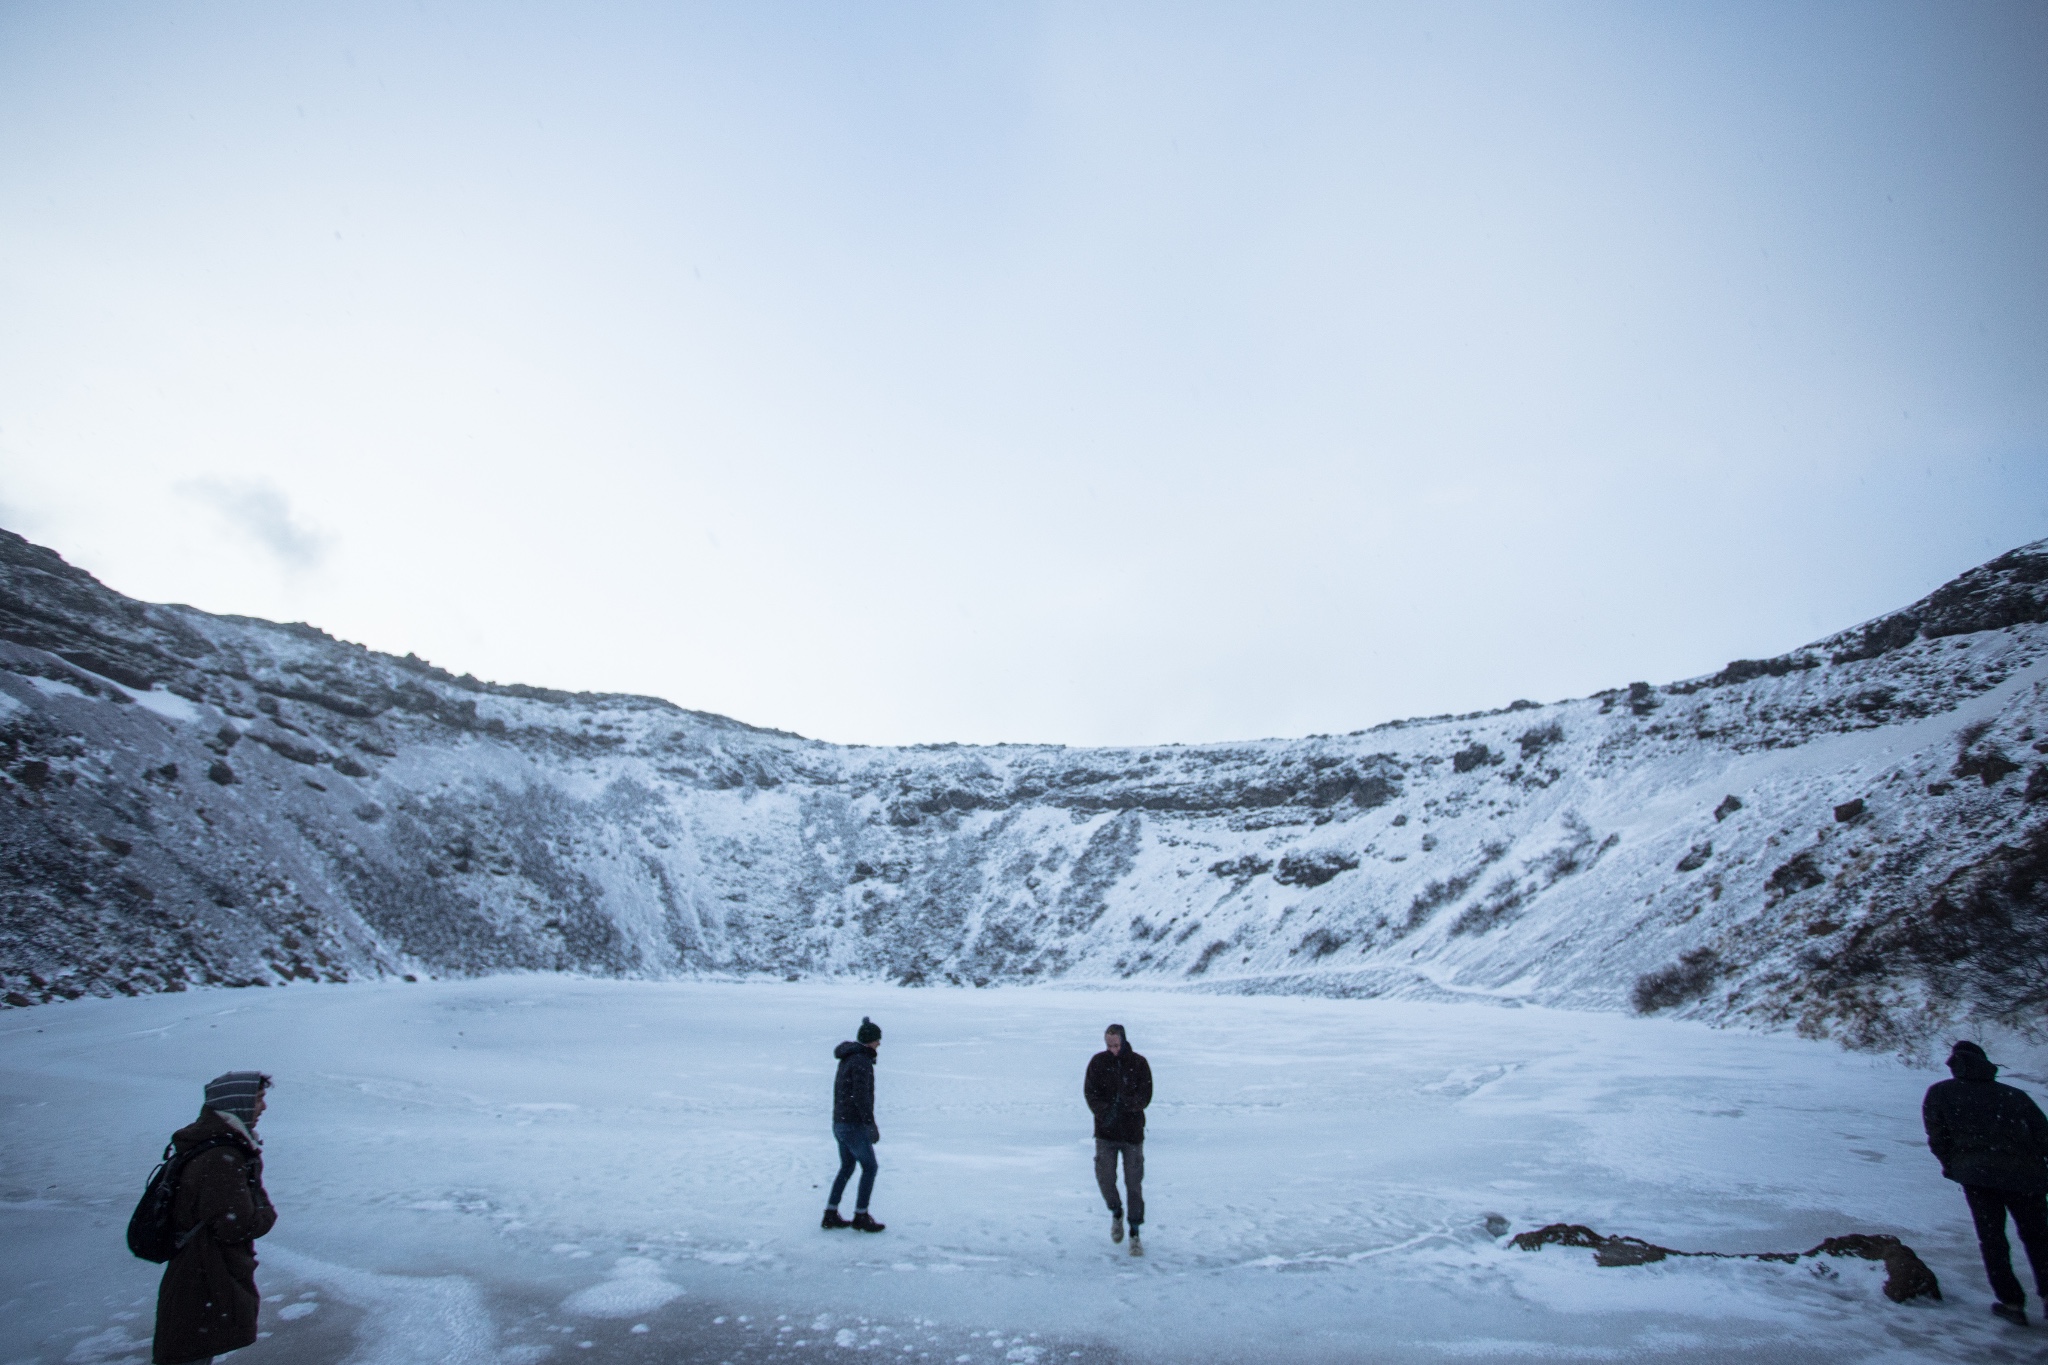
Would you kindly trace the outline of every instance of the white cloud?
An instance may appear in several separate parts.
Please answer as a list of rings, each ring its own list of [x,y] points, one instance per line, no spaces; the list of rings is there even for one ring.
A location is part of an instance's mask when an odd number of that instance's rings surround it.
[[[178,483],[176,491],[209,507],[225,525],[271,555],[283,567],[297,572],[318,569],[327,552],[327,538],[302,524],[294,515],[287,497],[273,485],[257,480],[196,479]]]

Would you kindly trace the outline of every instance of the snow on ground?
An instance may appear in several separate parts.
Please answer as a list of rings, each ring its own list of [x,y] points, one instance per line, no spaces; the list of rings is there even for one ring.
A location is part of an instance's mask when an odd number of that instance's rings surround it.
[[[884,1359],[935,1363],[1516,1358],[1854,1361],[2043,1358],[2034,1337],[1994,1323],[1961,1198],[1923,1148],[1917,1102],[1935,1073],[1798,1039],[1615,1016],[1489,1006],[1042,989],[908,990],[848,983],[662,983],[505,976],[481,981],[195,992],[11,1012],[0,1042],[0,1363],[144,1361],[157,1271],[125,1254],[121,1227],[165,1135],[194,1114],[202,1081],[231,1067],[273,1072],[266,1175],[282,1219],[262,1248],[268,1336],[238,1362],[467,1362]],[[1111,1019],[1154,1064],[1145,1260],[1112,1245],[1093,1180],[1080,1074]],[[1516,1251],[1486,1229],[1489,1214],[1520,1230],[1563,1219],[1689,1249],[1796,1251],[1853,1230],[1901,1234],[1938,1271],[1948,1300],[1891,1305],[1874,1262],[1678,1262],[1598,1269],[1587,1250]],[[836,1165],[829,1134],[830,1050],[869,1012],[886,1028],[878,1072],[881,1237],[818,1230],[823,1190]]]

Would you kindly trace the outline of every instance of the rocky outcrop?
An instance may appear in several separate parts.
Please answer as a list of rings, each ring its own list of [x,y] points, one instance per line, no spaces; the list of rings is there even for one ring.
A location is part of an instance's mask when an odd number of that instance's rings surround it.
[[[1660,1246],[1635,1237],[1603,1235],[1583,1225],[1558,1223],[1515,1235],[1509,1244],[1523,1251],[1536,1251],[1548,1245],[1594,1249],[1597,1266],[1633,1266],[1659,1262],[1673,1257],[1747,1260],[1788,1263],[1824,1256],[1851,1257],[1883,1262],[1888,1273],[1882,1292],[1897,1304],[1921,1297],[1942,1299],[1938,1278],[1913,1249],[1894,1236],[1883,1234],[1855,1234],[1829,1238],[1806,1252],[1739,1253],[1682,1251]]]

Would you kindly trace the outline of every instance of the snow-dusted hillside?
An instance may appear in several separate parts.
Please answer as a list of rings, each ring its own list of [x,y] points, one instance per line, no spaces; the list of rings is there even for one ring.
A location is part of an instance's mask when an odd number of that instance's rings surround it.
[[[494,685],[339,642],[314,629],[132,602],[18,537],[0,531],[1,984],[14,1006],[74,995],[397,974],[452,975],[521,968],[648,976],[700,973],[868,975],[912,983],[1141,978],[1209,990],[1503,999],[1797,1025],[1863,1045],[1906,1045],[1959,1016],[2026,1024],[2048,1005],[2048,766],[2048,541],[2008,553],[1905,610],[1788,655],[1661,688],[1639,682],[1579,701],[1393,723],[1343,736],[1139,749],[835,746],[645,699]]]

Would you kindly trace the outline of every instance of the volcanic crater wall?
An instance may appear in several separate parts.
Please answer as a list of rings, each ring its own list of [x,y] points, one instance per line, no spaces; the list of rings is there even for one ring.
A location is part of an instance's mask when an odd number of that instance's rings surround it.
[[[1199,990],[1401,995],[1663,1011],[1803,1029],[1865,1046],[1906,1046],[1960,1019],[2030,1024],[2048,1004],[2048,671],[2048,541],[2006,554],[1903,610],[1775,659],[1735,661],[1711,677],[1303,739],[1122,749],[1039,746],[837,747],[644,698],[497,685],[349,645],[314,629],[133,602],[16,535],[0,535],[0,997],[16,1007],[87,994],[527,969],[621,975],[854,974],[914,983],[1142,979]]]

